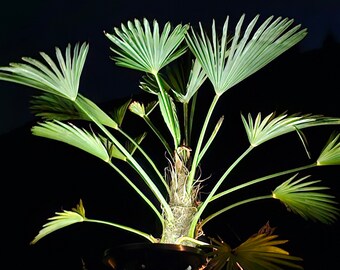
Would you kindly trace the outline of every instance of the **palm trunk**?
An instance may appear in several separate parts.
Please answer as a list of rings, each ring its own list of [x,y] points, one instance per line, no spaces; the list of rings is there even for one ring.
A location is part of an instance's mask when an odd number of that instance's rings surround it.
[[[184,236],[188,236],[191,223],[194,216],[197,210],[197,204],[198,186],[194,188],[188,194],[187,187],[187,180],[189,175],[189,171],[187,167],[190,155],[190,153],[188,149],[184,147],[180,147],[175,154],[175,157],[167,169],[170,188],[169,202],[173,215],[173,219],[170,220],[167,216],[164,216],[165,220],[165,226],[161,240],[161,242],[166,243],[177,244],[179,239]],[[195,246],[192,242],[185,241],[180,243],[182,244],[191,246]]]

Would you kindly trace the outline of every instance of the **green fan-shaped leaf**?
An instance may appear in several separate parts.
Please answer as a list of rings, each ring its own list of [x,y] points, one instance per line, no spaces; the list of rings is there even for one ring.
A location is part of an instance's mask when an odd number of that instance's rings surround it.
[[[340,133],[333,132],[335,133],[332,133],[326,145],[323,149],[317,161],[317,165],[319,166],[330,165],[340,165]]]
[[[190,49],[199,61],[211,82],[217,95],[221,95],[226,91],[263,67],[300,41],[307,35],[306,29],[299,30],[301,25],[290,28],[294,20],[287,18],[283,19],[279,17],[273,21],[273,16],[266,19],[252,35],[252,33],[259,16],[255,16],[244,31],[242,31],[242,26],[245,16],[243,13],[237,24],[233,35],[229,34],[229,15],[225,21],[221,37],[217,33],[214,20],[212,24],[212,37],[210,39],[203,29],[200,22],[200,35],[196,34],[192,26],[190,31],[186,36],[186,40]]]
[[[194,95],[203,84],[207,77],[201,66],[201,65],[197,59],[191,60],[189,64],[184,63],[173,62],[171,66],[167,66],[164,80],[166,81],[167,85],[169,85],[177,100],[182,103],[188,103]]]
[[[144,117],[146,114],[145,108],[144,104],[137,101],[133,101],[133,103],[132,101],[129,107],[129,110],[133,113],[141,117]]]
[[[82,115],[78,110],[74,102],[70,100],[57,95],[52,94],[48,93],[44,93],[41,95],[32,97],[30,109],[33,114],[45,120],[57,120],[61,121],[68,120],[74,120],[78,119],[83,120],[89,120],[87,116]]]
[[[66,124],[56,120],[52,122],[46,122],[40,123],[32,128],[32,134],[34,135],[43,137],[63,142],[73,146],[81,149],[99,158],[106,162],[110,161],[110,157],[105,146],[103,144],[99,137],[92,133],[90,133],[84,129],[81,129],[70,123]]]
[[[302,217],[307,220],[319,221],[328,224],[332,223],[339,217],[339,209],[335,205],[338,203],[334,200],[334,196],[326,194],[323,191],[328,189],[328,187],[320,186],[314,186],[321,180],[304,182],[310,175],[299,179],[295,179],[297,174],[292,177],[277,187],[272,193],[273,198],[278,199],[286,206],[288,210]]]
[[[105,33],[105,35],[116,45],[110,49],[118,56],[111,57],[117,65],[142,71],[153,74],[157,74],[160,69],[180,56],[187,50],[185,46],[180,46],[184,38],[186,32],[189,26],[179,24],[173,30],[170,21],[166,23],[162,32],[160,32],[159,25],[155,19],[153,22],[153,27],[151,27],[148,20],[144,18],[142,22],[135,18],[133,22],[128,21],[126,25],[122,23],[120,29],[115,26],[113,34]]]
[[[277,116],[273,113],[269,114],[262,120],[261,113],[259,113],[254,121],[250,114],[248,114],[248,122],[242,114],[241,116],[250,144],[255,147],[267,141],[293,131],[300,130],[305,128],[318,126],[323,125],[340,125],[340,118],[336,118],[326,117],[319,115],[315,115],[307,114],[303,115],[295,114],[289,116],[286,114],[281,114]]]
[[[76,99],[78,92],[79,84],[81,75],[88,51],[88,43],[83,43],[80,47],[78,43],[74,46],[73,57],[71,55],[71,45],[69,44],[66,49],[65,58],[63,56],[60,49],[56,46],[56,56],[58,61],[59,67],[57,65],[46,53],[42,52],[40,54],[48,65],[46,65],[39,61],[32,58],[24,57],[22,59],[25,63],[11,63],[9,67],[0,67],[0,79],[2,80],[9,81],[24,85],[51,93],[72,100]]]
[[[286,243],[288,240],[277,240],[278,235],[270,235],[263,233],[265,234],[257,234],[252,236],[240,245],[234,249],[231,249],[229,245],[223,242],[212,239],[213,245],[212,243],[213,251],[208,255],[212,258],[206,269],[209,270],[220,270],[224,269],[233,270],[282,270],[287,268],[302,269],[304,268],[296,263],[302,261],[301,257],[292,256],[286,251],[278,246]]]
[[[83,205],[82,200],[80,200],[79,204],[77,204],[76,208],[73,208],[72,211],[63,210],[62,212],[57,212],[55,213],[56,215],[50,218],[48,218],[49,222],[43,225],[43,228],[39,231],[38,235],[34,237],[30,244],[34,244],[36,243],[41,239],[51,233],[68,226],[73,225],[73,224],[82,222],[86,220],[85,213],[85,209]]]
[[[69,100],[59,96],[48,93],[41,94],[43,95],[33,97],[31,101],[31,105],[30,109],[35,115],[41,117],[45,120],[57,120],[61,121],[70,120],[75,120],[96,121],[104,125],[117,129],[119,125],[103,111],[94,103],[80,94],[78,94],[77,99],[74,101]]]

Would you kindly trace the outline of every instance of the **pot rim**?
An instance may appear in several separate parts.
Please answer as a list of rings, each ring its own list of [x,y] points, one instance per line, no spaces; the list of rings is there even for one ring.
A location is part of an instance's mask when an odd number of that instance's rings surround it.
[[[138,243],[131,243],[118,245],[111,248],[106,249],[104,257],[105,256],[114,251],[120,250],[131,250],[146,249],[153,250],[157,249],[157,250],[178,251],[183,251],[188,253],[192,253],[202,255],[206,254],[205,253],[201,248],[197,247],[188,246],[180,244],[162,243],[140,242],[136,242]]]

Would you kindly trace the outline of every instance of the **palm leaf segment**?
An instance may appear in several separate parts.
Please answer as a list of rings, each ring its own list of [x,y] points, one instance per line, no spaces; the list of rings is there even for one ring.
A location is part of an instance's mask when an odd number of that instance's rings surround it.
[[[143,24],[136,18],[134,22],[128,21],[127,25],[121,24],[121,29],[117,28],[114,28],[115,34],[104,33],[116,46],[110,49],[119,56],[111,57],[115,61],[117,65],[153,74],[157,74],[160,69],[180,56],[188,49],[185,46],[178,48],[184,39],[185,34],[189,26],[179,24],[173,30],[170,23],[166,23],[162,33],[160,34],[159,24],[155,19],[153,22],[153,28],[152,30],[147,19],[143,19]]]
[[[275,113],[268,114],[263,120],[260,112],[254,121],[250,114],[248,114],[248,122],[243,115],[241,115],[242,119],[250,144],[255,147],[265,142],[274,138],[293,131],[299,131],[300,129],[322,125],[329,125],[333,124],[338,125],[340,124],[340,119],[338,118],[325,117],[318,115],[312,115],[308,114],[302,115],[294,114],[289,116],[286,114],[281,114],[275,117]]]
[[[293,261],[302,261],[301,258],[289,255],[289,253],[281,248],[278,247],[278,245],[285,244],[288,240],[277,240],[278,235],[272,235],[260,234],[250,238],[245,242],[235,249],[235,253],[231,258],[230,264],[234,267],[231,269],[238,269],[238,264],[245,270],[254,270],[258,269],[273,270],[283,269],[279,265],[287,267],[291,267],[297,269],[304,269]]]
[[[322,151],[317,161],[317,165],[319,166],[330,165],[340,165],[340,133],[336,133],[334,132],[330,137],[326,145]]]
[[[162,83],[163,88],[168,92],[172,91],[177,101],[183,103],[188,104],[191,99],[199,89],[205,81],[207,77],[200,64],[197,58],[193,59],[188,57],[184,59],[180,58],[179,61],[174,61],[169,65],[165,67],[165,72],[161,74],[160,79]],[[150,75],[146,74],[142,79],[140,83],[140,88],[145,91],[151,94],[157,94],[159,90],[156,79]]]
[[[45,224],[44,225],[42,229],[40,230],[38,235],[32,240],[30,244],[34,244],[47,235],[62,228],[69,226],[73,224],[83,222],[86,220],[85,213],[85,209],[83,205],[82,200],[80,200],[79,204],[77,204],[76,208],[73,208],[72,211],[64,210],[61,212],[57,212],[55,213],[56,215],[50,218],[48,218],[49,222]]]
[[[57,120],[51,122],[45,122],[33,127],[32,130],[32,134],[35,135],[63,142],[83,150],[99,158],[105,162],[110,162],[110,156],[102,140],[97,136],[93,133],[88,132],[84,129],[81,129],[70,123],[66,124]]]
[[[77,96],[81,74],[86,58],[88,51],[88,44],[84,42],[81,46],[77,43],[74,48],[72,58],[71,51],[71,44],[67,46],[64,58],[60,49],[56,47],[56,56],[58,61],[59,67],[57,65],[46,53],[42,52],[40,54],[46,62],[48,66],[37,60],[27,57],[22,58],[25,63],[11,63],[9,67],[0,67],[0,77],[3,80],[9,81],[25,85],[57,95],[71,100],[75,100]],[[5,71],[5,73],[1,72],[1,71]]]
[[[210,270],[219,270],[223,269],[232,270],[282,270],[281,266],[298,269],[304,269],[296,263],[302,261],[301,257],[292,256],[286,251],[278,246],[289,242],[286,240],[279,240],[277,235],[272,234],[276,228],[271,228],[268,223],[260,229],[259,232],[253,235],[240,245],[233,249],[221,240],[211,239],[212,243],[210,246],[213,250],[207,254],[211,259],[205,269]]]
[[[196,57],[190,64],[186,64],[179,65],[176,62],[172,65],[167,66],[165,75],[164,79],[174,94],[176,98],[176,100],[182,103],[188,104],[191,99],[200,88],[205,81],[207,77],[200,64]]]
[[[235,29],[235,32],[232,38],[228,33],[229,15],[224,24],[223,31],[221,40],[217,35],[215,27],[215,21],[213,21],[212,28],[212,36],[211,41],[200,23],[200,36],[195,33],[194,29],[186,35],[186,40],[190,49],[200,62],[203,68],[211,82],[217,95],[220,95],[232,87],[257,71],[269,63],[274,59],[303,39],[307,33],[305,28],[299,31],[300,25],[290,29],[289,28],[293,22],[293,20],[278,18],[272,22],[273,16],[264,21],[255,33],[251,36],[254,27],[260,15],[257,15],[249,24],[241,38],[241,29],[245,15],[242,15]]]
[[[321,186],[313,185],[321,180],[305,182],[303,181],[309,177],[308,176],[295,180],[296,174],[276,188],[273,192],[273,198],[278,199],[286,206],[288,210],[302,217],[307,220],[319,221],[326,224],[333,223],[339,215],[339,209],[335,205],[334,196],[323,193],[321,192],[329,188]]]
[[[104,33],[116,46],[110,49],[118,56],[112,58],[117,65],[146,72],[155,75],[160,92],[158,93],[158,97],[160,104],[161,113],[172,136],[174,141],[175,148],[177,148],[181,138],[180,130],[175,107],[172,98],[167,94],[159,83],[158,74],[159,70],[185,53],[187,46],[181,46],[189,25],[177,25],[173,30],[170,23],[166,23],[161,34],[160,33],[158,22],[154,19],[153,24],[153,31],[151,28],[147,19],[143,19],[143,27],[139,20],[135,19],[133,24],[130,20],[126,26],[121,23],[121,29],[114,28],[115,34]]]
[[[78,93],[76,100],[72,101],[49,93],[45,93],[39,96],[34,96],[31,102],[31,112],[45,120],[57,120],[61,121],[72,120],[82,120],[99,122],[104,125],[117,129],[118,128],[118,124],[115,120],[111,118],[98,106],[93,102],[87,98]]]
[[[27,57],[21,58],[29,64],[11,63],[9,67],[0,67],[0,79],[25,85],[46,92],[43,95],[37,96],[33,99],[31,109],[33,113],[45,119],[55,119],[59,120],[80,119],[90,121],[94,120],[116,129],[119,125],[114,121],[95,104],[91,101],[78,93],[81,75],[85,62],[89,47],[87,43],[84,43],[80,46],[78,42],[74,47],[73,57],[71,53],[71,45],[68,44],[64,58],[60,49],[56,46],[56,56],[59,64],[59,68],[49,55],[43,52],[40,53],[48,65],[46,65],[35,59]],[[91,112],[91,119],[87,112]],[[86,112],[81,108],[86,108]]]

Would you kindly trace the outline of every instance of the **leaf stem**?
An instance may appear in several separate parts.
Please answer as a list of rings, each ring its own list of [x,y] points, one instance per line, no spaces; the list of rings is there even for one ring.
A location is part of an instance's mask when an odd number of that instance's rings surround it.
[[[213,188],[207,197],[204,201],[199,207],[198,211],[197,212],[193,218],[189,232],[189,236],[193,237],[195,230],[196,224],[197,224],[203,212],[207,206],[211,201],[211,199],[214,195],[220,186],[229,174],[244,157],[251,152],[251,151],[254,147],[253,146],[249,146],[234,162],[234,163],[230,165],[223,175],[220,178],[214,186]]]
[[[259,200],[268,199],[273,199],[272,195],[262,195],[264,196],[259,196],[251,198],[246,199],[241,201],[239,201],[233,204],[221,209],[218,211],[210,215],[206,218],[201,221],[199,225],[201,227],[202,227],[209,221],[221,214],[229,210],[241,205]]]
[[[156,239],[151,235],[139,230],[132,228],[128,226],[123,225],[116,223],[99,220],[93,219],[89,219],[87,218],[83,220],[86,222],[87,222],[103,224],[111,226],[136,234],[145,238],[151,242],[154,243],[158,242],[158,240]]]
[[[219,95],[215,95],[213,100],[210,106],[206,117],[196,146],[195,153],[193,159],[192,165],[187,183],[187,187],[188,193],[191,193],[192,187],[193,189],[193,184],[197,168],[198,169],[200,152],[208,125],[213,112],[216,105],[218,101],[220,96]]]
[[[262,182],[277,177],[304,170],[312,168],[317,166],[316,163],[313,163],[308,165],[280,172],[279,172],[272,174],[246,182],[246,183],[238,185],[225,191],[219,193],[212,197],[210,201],[213,201],[232,192],[243,188],[248,186]]]
[[[83,106],[81,102],[77,102],[76,98],[75,102],[79,108],[80,109],[104,132],[117,147],[128,159],[131,163],[136,171],[139,172],[143,179],[146,183],[147,185],[156,197],[162,206],[165,212],[167,213],[168,217],[173,218],[173,215],[170,207],[168,203],[160,191],[149,176],[136,160],[133,157],[121,144],[98,120],[97,122],[97,118],[92,115],[93,114],[88,113],[87,109]]]

